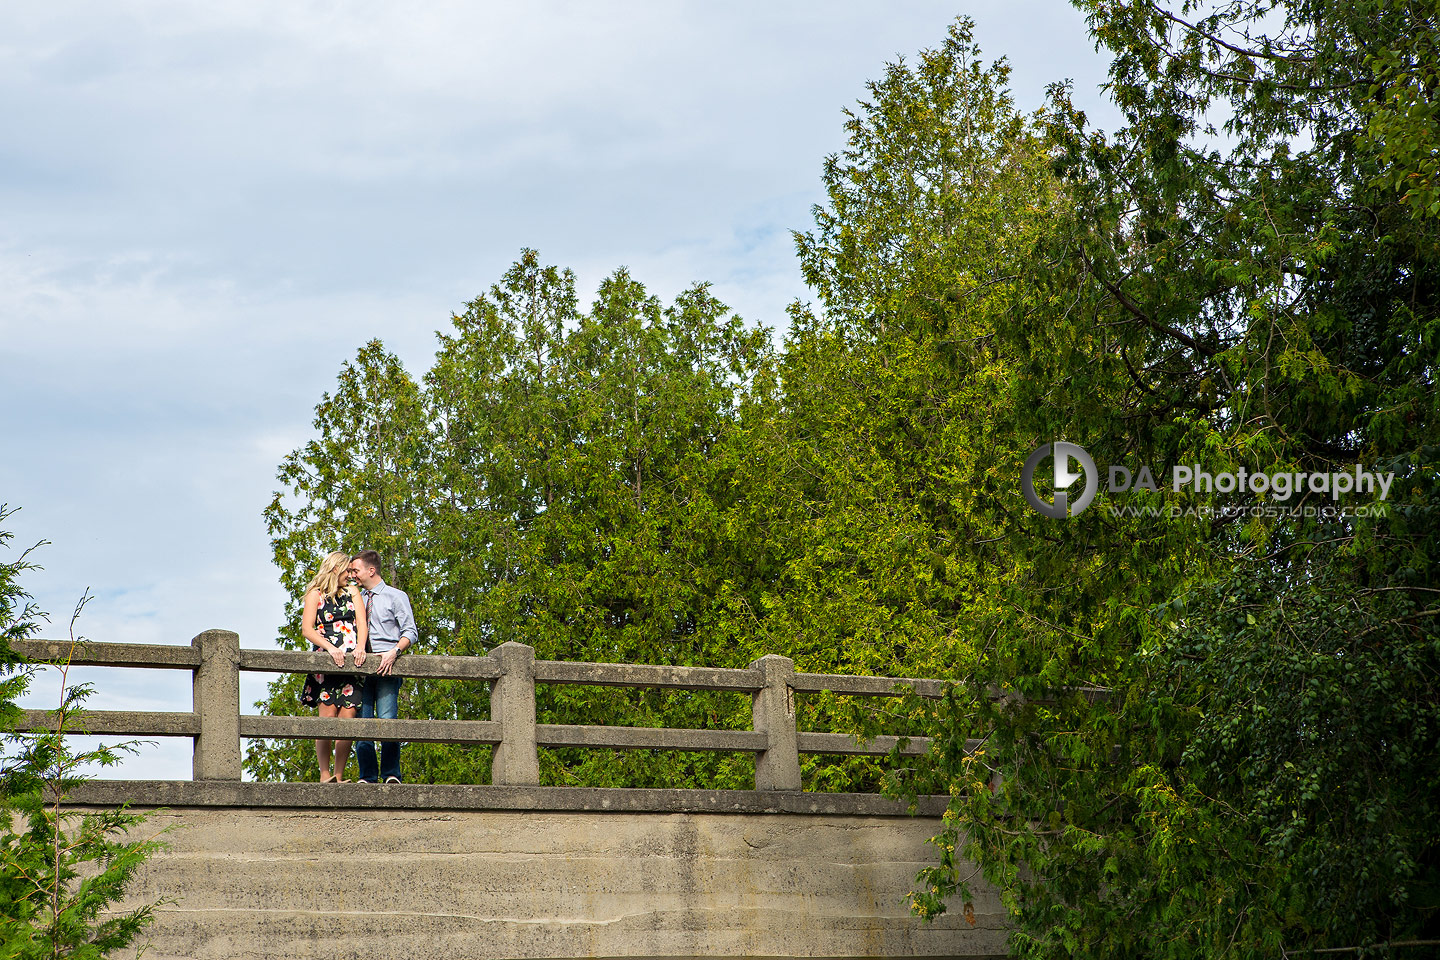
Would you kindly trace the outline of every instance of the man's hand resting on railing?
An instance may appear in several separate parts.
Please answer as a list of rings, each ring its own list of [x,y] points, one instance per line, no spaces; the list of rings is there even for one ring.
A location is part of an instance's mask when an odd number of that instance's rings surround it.
[[[400,652],[399,648],[393,648],[381,653],[377,673],[381,675],[390,675],[392,670],[393,665],[398,657]]]

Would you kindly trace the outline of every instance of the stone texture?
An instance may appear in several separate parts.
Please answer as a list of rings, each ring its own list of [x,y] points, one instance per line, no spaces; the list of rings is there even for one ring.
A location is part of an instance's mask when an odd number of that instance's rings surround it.
[[[200,731],[199,718],[195,713],[138,711],[85,711],[70,714],[66,724],[68,734],[124,734],[130,736],[197,736]],[[54,730],[58,721],[56,711],[27,709],[22,711],[18,729],[31,731]]]
[[[536,744],[543,746],[581,746],[611,748],[654,748],[680,750],[764,751],[770,741],[765,734],[752,731],[581,725],[536,724]]]
[[[427,654],[416,655],[407,653],[396,660],[392,667],[392,674],[399,677],[489,680],[499,676],[500,665],[490,656],[458,656]],[[239,670],[285,672],[329,672],[337,669],[328,654],[317,652],[302,652],[245,648],[240,651]],[[343,672],[369,675],[378,673],[380,657],[370,657],[360,666],[354,666],[353,654],[348,654]]]
[[[240,654],[238,633],[213,628],[192,639],[192,647],[199,651],[200,661],[193,678],[193,709],[199,719],[200,733],[194,738],[193,775],[195,780],[240,780],[242,771],[240,746],[238,665]]]
[[[752,729],[766,734],[768,747],[756,757],[755,786],[757,790],[800,790],[802,780],[799,766],[794,698],[792,684],[795,672],[792,659],[777,655],[766,655],[753,662],[750,667],[762,676],[765,686],[754,693],[752,703]]]
[[[313,716],[240,715],[239,735],[246,738],[309,739],[320,737],[357,740],[370,739],[393,739],[408,742],[433,742],[479,744],[498,744],[502,735],[500,724],[491,721],[460,720],[327,718]]]
[[[491,718],[501,724],[502,739],[495,749],[492,759],[492,782],[501,785],[539,784],[535,705],[534,651],[532,647],[508,641],[495,648],[491,655],[500,663],[500,676],[495,682],[491,696]]]
[[[139,807],[298,807],[321,810],[497,810],[654,813],[799,814],[905,818],[911,815],[904,804],[873,794],[694,789],[404,784],[348,784],[160,781],[91,781],[77,785],[70,795],[76,804],[111,807],[126,803]],[[948,803],[945,796],[920,797],[916,812],[927,817],[940,817]]]
[[[159,909],[146,958],[398,958],[685,957],[985,957],[1005,954],[1004,910],[993,890],[979,889],[974,926],[955,911],[928,925],[910,916],[904,902],[918,869],[934,860],[926,840],[940,828],[939,818],[759,813],[611,813],[477,809],[459,810],[351,809],[325,804],[312,808],[173,807],[155,812],[144,831],[168,825],[170,849],[146,864],[129,896],[133,904],[168,896],[175,901]]]
[[[21,656],[33,661],[68,663],[72,666],[126,666],[151,668],[192,669],[201,663],[199,651],[191,646],[37,639],[11,641],[11,648]]]
[[[751,692],[763,686],[763,680],[755,670],[688,666],[536,660],[534,664],[534,676],[537,681],[616,686],[704,690],[729,690]]]

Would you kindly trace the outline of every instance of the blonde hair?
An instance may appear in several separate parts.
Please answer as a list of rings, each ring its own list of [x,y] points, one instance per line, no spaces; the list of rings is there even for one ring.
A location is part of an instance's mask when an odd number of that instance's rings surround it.
[[[340,597],[344,591],[344,586],[351,558],[348,553],[337,551],[328,555],[322,563],[319,570],[309,583],[307,590],[316,590],[324,597]]]

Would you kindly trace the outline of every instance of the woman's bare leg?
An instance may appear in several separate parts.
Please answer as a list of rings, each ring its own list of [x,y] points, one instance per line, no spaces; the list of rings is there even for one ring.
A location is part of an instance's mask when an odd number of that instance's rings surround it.
[[[334,776],[331,766],[331,759],[334,745],[332,739],[316,739],[315,745],[320,774],[320,781],[325,782],[331,780]],[[318,715],[322,717],[336,717],[338,708],[329,704],[320,704],[317,709]],[[350,742],[345,741],[347,756]]]
[[[343,780],[345,771],[351,751],[352,741],[347,739],[334,741],[335,763],[335,775],[338,780]],[[338,717],[350,719],[355,718],[358,714],[358,708],[339,708]]]

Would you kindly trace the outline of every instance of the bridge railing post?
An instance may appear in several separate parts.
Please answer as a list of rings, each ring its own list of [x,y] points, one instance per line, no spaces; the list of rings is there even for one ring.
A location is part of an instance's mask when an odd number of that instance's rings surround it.
[[[199,733],[194,739],[193,762],[193,779],[197,781],[212,780],[239,781],[242,773],[242,758],[239,715],[239,635],[234,632],[216,629],[206,631],[192,639],[191,644],[199,650],[201,662],[193,674],[193,708],[199,723]]]
[[[765,686],[753,694],[752,709],[753,730],[767,735],[768,748],[756,756],[755,790],[802,790],[799,762],[795,708],[792,683],[795,673],[793,661],[789,658],[776,655],[765,655],[749,665],[761,673]]]
[[[496,747],[492,756],[492,784],[535,785],[539,783],[536,729],[534,647],[514,642],[505,642],[491,652],[500,662],[501,674],[494,684],[491,694],[491,719],[501,722],[501,741]]]

